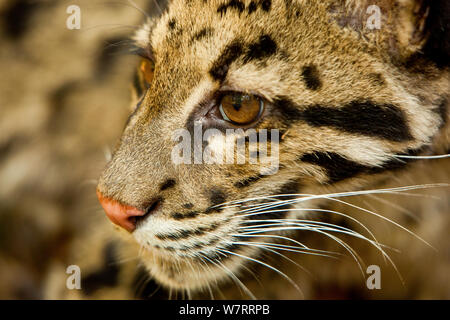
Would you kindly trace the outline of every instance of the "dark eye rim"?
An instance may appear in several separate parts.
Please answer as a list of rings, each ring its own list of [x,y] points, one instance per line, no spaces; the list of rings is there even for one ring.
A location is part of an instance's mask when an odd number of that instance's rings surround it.
[[[155,62],[147,58],[143,57],[140,62],[139,67],[140,67],[143,61],[147,61],[151,63],[153,69],[152,72],[153,73],[152,78],[155,72],[155,66],[156,68]],[[148,89],[150,88],[151,84],[152,81],[148,82],[146,81],[145,76],[141,70],[143,80],[142,80],[144,84],[147,88]]]
[[[133,46],[130,52],[132,53],[130,54],[136,55],[142,58],[144,58],[154,63],[156,63],[155,57],[152,50],[148,47],[144,48],[136,46]]]
[[[139,100],[141,100],[146,94],[150,88],[152,83],[148,83],[144,78],[142,71],[139,70],[140,64],[144,61],[148,61],[153,64],[152,65],[155,69],[156,63],[152,60],[145,56],[138,55],[140,58],[134,73],[133,74],[133,79],[132,84]],[[154,70],[152,71],[155,72]]]
[[[229,94],[226,94],[221,96],[221,98],[218,102],[218,106],[220,114],[221,114],[225,121],[227,121],[235,125],[247,125],[253,123],[258,120],[260,116],[264,110],[265,102],[261,97],[255,95],[251,95],[259,100],[259,110],[257,116],[251,121],[244,123],[240,123],[232,120],[227,116],[225,111],[223,110],[223,106],[222,101],[224,97],[228,95]],[[248,94],[242,93],[238,93],[238,94],[243,95],[250,95]],[[236,93],[232,93],[230,94],[236,95]]]

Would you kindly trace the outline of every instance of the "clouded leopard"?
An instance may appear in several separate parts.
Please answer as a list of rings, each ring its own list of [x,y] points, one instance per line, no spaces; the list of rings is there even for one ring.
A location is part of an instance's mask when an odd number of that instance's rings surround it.
[[[280,299],[344,297],[449,297],[450,280],[444,274],[449,265],[449,199],[448,194],[449,160],[440,156],[449,153],[448,103],[449,99],[449,4],[445,1],[395,0],[352,1],[251,0],[172,0],[158,14],[149,18],[135,35],[135,53],[141,57],[135,76],[133,107],[120,140],[98,183],[97,195],[106,213],[124,239],[124,252],[136,252],[146,277],[172,296],[219,298],[275,298]],[[211,128],[223,133],[234,129],[231,139],[243,139],[247,154],[256,142],[246,138],[246,131],[276,130],[279,135],[267,139],[278,148],[279,167],[275,174],[262,174],[259,163],[174,163],[172,154],[177,141],[173,139],[174,132],[181,129],[193,135],[197,124],[202,133]],[[368,265],[380,266],[381,290],[370,290],[366,285]],[[374,4],[379,11],[379,28],[369,28],[370,8]],[[199,143],[219,153],[224,145],[210,137]]]

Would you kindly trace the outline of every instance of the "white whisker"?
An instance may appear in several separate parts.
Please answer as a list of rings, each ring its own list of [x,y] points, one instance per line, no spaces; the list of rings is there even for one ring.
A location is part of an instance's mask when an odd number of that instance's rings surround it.
[[[437,159],[450,158],[450,154],[444,154],[442,155],[422,156],[418,156],[400,155],[391,155],[396,158],[407,159]]]
[[[303,292],[293,280],[285,274],[276,268],[265,263],[259,260],[249,257],[236,253],[223,249],[219,249],[219,251],[233,255],[241,257],[241,258],[249,260],[262,265],[276,272],[286,279],[287,280],[304,296]]]

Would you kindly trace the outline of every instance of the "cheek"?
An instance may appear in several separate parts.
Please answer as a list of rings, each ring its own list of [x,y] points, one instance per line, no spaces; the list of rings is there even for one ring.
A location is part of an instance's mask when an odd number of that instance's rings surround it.
[[[220,133],[221,134],[215,134],[207,138],[207,149],[217,154],[220,154],[225,155],[226,151],[229,147],[233,141],[228,141],[232,139],[227,139],[226,136]]]

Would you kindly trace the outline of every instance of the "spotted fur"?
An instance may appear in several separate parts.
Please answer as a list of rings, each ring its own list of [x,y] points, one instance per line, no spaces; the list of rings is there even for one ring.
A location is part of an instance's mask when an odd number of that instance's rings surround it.
[[[136,44],[153,54],[156,64],[154,80],[130,118],[119,144],[100,179],[98,190],[107,197],[145,211],[158,198],[159,211],[142,219],[130,237],[143,247],[142,260],[149,274],[166,288],[199,293],[211,287],[223,287],[233,279],[230,273],[241,275],[247,268],[255,268],[255,259],[269,259],[257,243],[277,244],[277,238],[246,237],[239,228],[252,221],[262,224],[282,219],[307,219],[306,207],[312,211],[330,207],[325,199],[302,203],[286,203],[277,210],[262,209],[257,216],[244,216],[239,211],[246,207],[223,205],[248,198],[275,196],[275,200],[293,200],[295,194],[322,194],[382,187],[392,182],[391,177],[399,172],[399,177],[416,168],[414,159],[405,159],[400,156],[424,156],[442,153],[449,148],[448,106],[450,87],[447,52],[434,41],[433,27],[426,12],[436,19],[438,7],[448,12],[448,5],[440,0],[427,9],[427,2],[409,0],[399,1],[376,1],[383,13],[381,30],[369,30],[366,25],[368,1],[309,1],[173,0],[162,15],[149,21],[136,35]],[[255,129],[278,129],[283,133],[280,142],[280,169],[276,175],[260,175],[256,165],[174,165],[171,161],[172,133],[179,128],[192,129],[194,121],[200,119],[218,91],[224,88],[257,94],[267,100],[266,113]],[[446,176],[449,162],[444,159],[434,168]],[[296,237],[303,232],[275,232],[274,235]],[[203,129],[225,126],[208,122]],[[261,205],[256,199],[248,204]],[[266,291],[258,296],[271,297]]]

